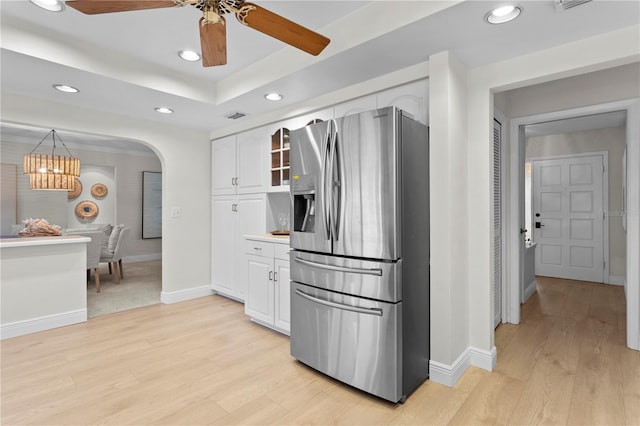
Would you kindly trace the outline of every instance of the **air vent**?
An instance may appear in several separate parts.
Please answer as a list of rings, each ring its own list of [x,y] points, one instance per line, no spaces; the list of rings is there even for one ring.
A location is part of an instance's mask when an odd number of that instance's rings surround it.
[[[225,119],[226,118],[234,120],[247,116],[245,115],[247,114],[239,112],[235,112],[227,115],[225,115]]]
[[[567,10],[572,8],[592,1],[593,0],[556,0],[556,10],[558,11],[562,11]]]

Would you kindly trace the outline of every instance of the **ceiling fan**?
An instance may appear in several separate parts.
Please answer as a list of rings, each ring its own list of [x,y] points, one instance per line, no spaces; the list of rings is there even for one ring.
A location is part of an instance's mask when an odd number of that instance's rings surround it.
[[[202,61],[204,67],[227,64],[226,51],[226,22],[222,14],[233,14],[240,23],[313,55],[317,55],[330,43],[329,39],[258,5],[240,0],[67,0],[66,5],[86,14],[97,14],[160,8],[179,7],[188,5],[193,6],[202,11],[203,16],[199,20]]]

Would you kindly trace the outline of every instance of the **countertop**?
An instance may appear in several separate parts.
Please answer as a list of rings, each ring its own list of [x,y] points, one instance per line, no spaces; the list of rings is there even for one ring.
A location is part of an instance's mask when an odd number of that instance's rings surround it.
[[[91,238],[82,236],[44,236],[40,237],[6,237],[0,238],[0,248],[24,247],[37,246],[42,246],[66,244],[87,243],[91,241]]]
[[[289,235],[279,236],[275,236],[271,234],[262,234],[260,235],[244,235],[244,239],[250,240],[268,242],[282,244],[289,244]]]

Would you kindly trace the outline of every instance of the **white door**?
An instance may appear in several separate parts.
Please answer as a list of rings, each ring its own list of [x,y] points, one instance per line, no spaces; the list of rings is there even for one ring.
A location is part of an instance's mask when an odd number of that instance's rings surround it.
[[[245,313],[253,318],[266,324],[273,324],[274,314],[274,281],[273,258],[248,254],[246,254],[247,262],[246,264],[248,288],[245,307]]]
[[[501,123],[494,119],[493,142],[493,197],[494,232],[493,234],[494,244],[493,248],[494,252],[494,328],[498,326],[502,320],[503,271],[502,228],[502,219],[503,215],[502,200],[502,147],[502,127]]]
[[[265,127],[261,127],[253,130],[238,134],[237,137],[237,171],[236,192],[239,194],[264,192],[266,189],[266,185],[268,173],[266,167],[269,157],[267,149],[270,145],[270,137],[267,135]],[[230,157],[228,161],[232,161]]]
[[[290,330],[290,262],[285,260],[275,259],[275,274],[274,278],[275,288],[275,308],[274,325],[283,330],[289,332]]]
[[[536,244],[536,275],[546,276],[596,282],[604,282],[604,255],[603,244],[604,234],[603,179],[604,169],[602,155],[533,161],[533,216],[534,228],[533,237]]]
[[[214,196],[212,199],[212,232],[211,268],[212,289],[229,296],[234,296],[236,292],[236,280],[235,257],[234,250],[236,243],[237,225],[236,227],[235,196]]]
[[[236,291],[236,297],[244,301],[247,290],[248,277],[246,256],[245,251],[245,235],[258,235],[266,233],[266,197],[263,193],[262,194],[237,196],[237,203],[235,208],[237,217],[237,232],[235,238],[235,244],[233,249],[235,252],[235,258],[233,262],[236,268],[236,278],[237,282]]]

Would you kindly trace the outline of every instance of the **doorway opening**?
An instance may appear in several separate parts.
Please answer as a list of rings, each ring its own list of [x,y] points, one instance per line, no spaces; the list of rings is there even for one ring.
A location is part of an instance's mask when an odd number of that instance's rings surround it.
[[[2,137],[2,162],[12,165],[14,194],[7,206],[12,208],[11,223],[3,224],[5,234],[10,234],[12,227],[21,228],[22,220],[29,217],[46,219],[64,230],[93,231],[122,224],[129,229],[125,239],[122,254],[123,274],[118,285],[115,278],[116,268],[110,273],[108,264],[104,261],[99,265],[101,292],[97,294],[94,270],[90,275],[87,285],[87,312],[88,318],[161,302],[162,278],[162,238],[144,239],[142,229],[143,171],[162,171],[163,164],[158,152],[140,141],[58,129],[65,144],[81,161],[80,190],[75,194],[68,194],[64,191],[34,191],[29,189],[28,177],[18,172],[21,166],[23,155],[33,149],[33,141],[50,131],[39,126],[4,122],[0,122]],[[88,200],[96,206],[96,214],[91,219],[76,215],[76,205]],[[102,242],[108,244],[109,230]],[[102,193],[94,192],[95,187],[102,187]]]
[[[603,220],[608,220],[610,229],[613,224],[623,235],[621,245],[618,241],[617,246],[630,251],[631,258],[636,257],[634,239],[638,239],[638,229],[622,229],[623,217],[618,220],[616,212],[629,208],[622,204],[623,182],[632,182],[622,175],[624,168],[622,162],[624,150],[637,150],[640,145],[640,135],[633,129],[640,119],[637,99],[513,119],[510,124],[509,163],[510,186],[508,190],[507,253],[508,278],[505,290],[507,297],[504,307],[503,322],[519,324],[521,303],[533,292],[525,293],[525,267],[526,239],[530,238],[535,241],[535,229],[539,234],[545,223],[540,219],[540,228],[536,228],[535,210],[525,221],[525,185],[526,133],[528,129],[539,130],[544,126],[552,127],[560,125],[597,122],[597,118],[612,113],[622,114],[624,121],[618,127],[622,126],[624,146],[614,162],[609,155],[609,176],[616,177],[616,182],[602,184],[608,187],[610,195],[616,195],[618,205],[605,204],[602,209]],[[634,349],[640,349],[640,339],[638,335],[640,320],[639,310],[640,300],[637,268],[623,256],[619,259],[613,259],[618,255],[609,247],[603,247],[604,266],[602,282],[613,284],[625,284],[624,290],[626,294],[628,331],[627,346]],[[586,232],[586,222],[576,221],[574,230]],[[585,131],[595,131],[598,127],[587,129],[583,127],[566,133]],[[632,188],[627,188],[628,194],[637,194],[638,188],[635,183]],[[586,262],[585,250],[581,250],[583,257],[577,256],[576,261]],[[576,151],[565,153],[554,152],[558,155],[576,155]],[[604,151],[591,147],[582,151]],[[547,196],[548,203],[558,195]],[[570,224],[566,224],[565,232],[571,231]],[[603,235],[603,246],[605,246],[608,239]],[[549,169],[547,178],[555,176]],[[632,166],[627,161],[627,167],[637,168],[637,165]],[[612,126],[599,126],[600,130]],[[556,165],[561,169],[563,165]]]

